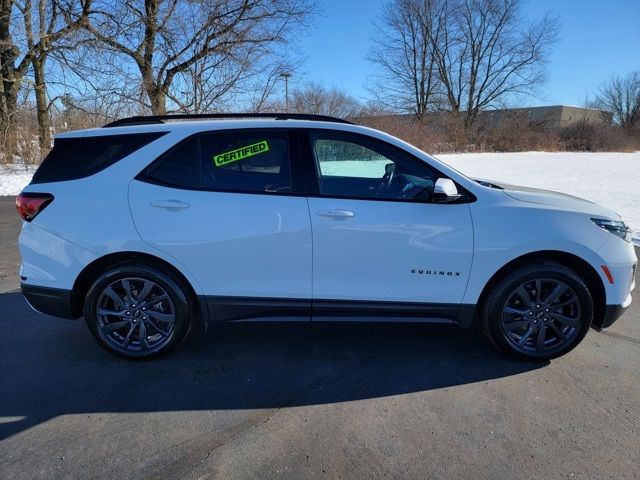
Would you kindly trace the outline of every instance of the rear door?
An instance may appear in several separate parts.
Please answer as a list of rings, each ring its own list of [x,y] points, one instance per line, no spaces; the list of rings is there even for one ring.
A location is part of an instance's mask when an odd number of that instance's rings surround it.
[[[316,193],[309,198],[314,247],[313,260],[313,317],[415,317],[455,319],[469,277],[473,247],[473,234],[469,205],[462,202],[454,204],[433,203],[431,197],[436,179],[443,176],[430,166],[401,149],[365,135],[319,129],[310,132],[308,157],[314,163],[307,168],[315,173]]]
[[[199,282],[214,320],[237,320],[256,317],[309,317],[311,292],[311,232],[307,201],[304,197],[295,160],[295,144],[287,131],[278,129],[207,132],[193,136],[183,141],[154,162],[130,184],[130,204],[135,224],[142,238],[153,247],[172,257],[189,269]]]

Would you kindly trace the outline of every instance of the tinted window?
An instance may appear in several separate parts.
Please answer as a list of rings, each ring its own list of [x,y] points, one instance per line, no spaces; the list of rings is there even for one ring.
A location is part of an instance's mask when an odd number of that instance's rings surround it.
[[[311,133],[312,148],[316,162],[321,193],[327,195],[360,198],[371,198],[416,201],[430,201],[436,177],[435,172],[427,165],[399,149],[367,137],[336,132],[315,131]]]
[[[163,184],[180,187],[201,187],[198,160],[198,137],[194,136],[180,143],[163,155],[149,168],[146,176]]]
[[[204,188],[219,190],[258,192],[291,192],[291,175],[287,132],[268,130],[256,130],[254,131],[222,131],[203,134],[200,139],[200,156]]]
[[[101,171],[165,134],[167,132],[156,132],[152,133],[66,138],[56,139],[53,148],[35,173],[31,182],[32,184],[71,180],[87,177]]]

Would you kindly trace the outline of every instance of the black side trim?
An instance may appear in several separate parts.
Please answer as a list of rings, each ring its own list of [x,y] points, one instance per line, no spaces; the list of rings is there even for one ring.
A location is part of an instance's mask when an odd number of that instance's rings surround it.
[[[600,321],[595,320],[592,325],[593,328],[599,331],[599,330],[610,327],[626,311],[628,307],[624,307],[621,305],[606,305],[604,314]]]
[[[466,328],[471,328],[476,321],[478,313],[477,305],[473,304],[460,304],[457,316],[457,322],[461,327]]]
[[[21,283],[21,291],[28,303],[36,310],[44,314],[70,319],[79,318],[73,314],[71,306],[71,290],[60,289],[30,285]]]
[[[253,297],[201,296],[198,300],[208,308],[208,320],[212,322],[227,322],[260,319],[312,319],[316,321],[330,321],[337,318],[358,320],[383,321],[387,318],[443,323],[457,323],[464,327],[470,327],[475,317],[476,310],[474,305],[393,302],[377,301],[326,300],[266,298]]]
[[[367,318],[384,317],[423,319],[439,319],[456,321],[459,305],[455,304],[413,303],[378,301],[325,300],[313,300],[312,315],[314,319],[318,317],[363,317]]]
[[[306,317],[310,319],[311,307],[311,301],[307,299],[280,299],[253,297],[206,296],[205,300],[208,307],[209,315],[209,320],[215,322],[224,322],[245,320],[252,319],[275,318],[292,317]]]

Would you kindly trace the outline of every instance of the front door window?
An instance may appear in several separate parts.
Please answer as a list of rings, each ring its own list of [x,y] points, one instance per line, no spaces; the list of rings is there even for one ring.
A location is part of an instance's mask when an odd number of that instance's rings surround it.
[[[435,173],[429,166],[393,147],[363,136],[334,132],[313,131],[311,135],[311,141],[318,172],[320,193],[325,196],[370,199],[382,199],[426,202],[430,202],[436,177]]]

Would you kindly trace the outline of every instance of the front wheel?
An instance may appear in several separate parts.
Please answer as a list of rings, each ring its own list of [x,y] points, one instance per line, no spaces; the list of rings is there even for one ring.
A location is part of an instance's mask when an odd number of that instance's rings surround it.
[[[149,266],[139,265],[121,265],[113,268],[101,275],[94,283],[87,294],[84,311],[85,320],[99,343],[110,352],[129,358],[150,358],[166,353],[177,345],[185,336],[189,329],[190,315],[190,307],[186,288],[161,271]]]
[[[535,360],[545,360],[555,358],[568,352],[577,346],[587,333],[593,318],[593,301],[587,286],[575,272],[563,266],[554,264],[533,264],[521,268],[509,274],[496,285],[487,298],[482,311],[485,330],[492,341],[503,350],[520,358]]]

